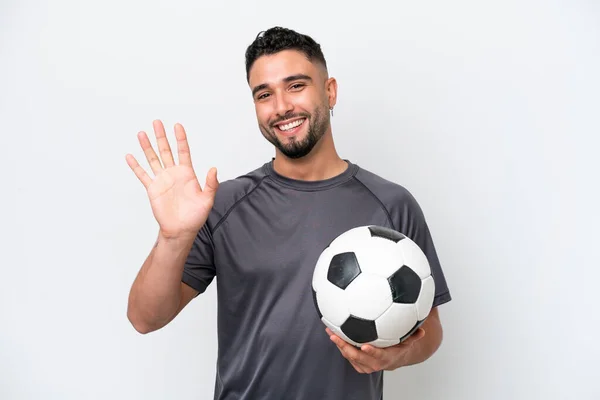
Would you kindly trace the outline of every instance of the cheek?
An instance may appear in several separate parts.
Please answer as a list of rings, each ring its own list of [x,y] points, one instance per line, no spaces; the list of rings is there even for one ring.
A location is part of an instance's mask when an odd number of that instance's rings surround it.
[[[298,109],[301,111],[307,112],[315,116],[315,114],[320,113],[325,105],[328,110],[328,99],[324,99],[316,94],[311,95],[313,96],[306,96],[305,98],[299,99],[299,102],[297,104]]]
[[[313,95],[307,92],[297,98],[295,102],[295,107],[299,109],[311,112],[316,108],[320,101],[320,99],[313,94]]]
[[[269,121],[271,117],[271,113],[269,111],[266,107],[259,106],[255,106],[255,111],[258,122],[262,125],[268,126],[269,125]]]

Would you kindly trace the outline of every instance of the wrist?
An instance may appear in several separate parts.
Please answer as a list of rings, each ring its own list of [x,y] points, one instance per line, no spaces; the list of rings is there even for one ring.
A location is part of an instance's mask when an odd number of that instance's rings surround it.
[[[184,247],[190,247],[194,240],[195,240],[196,234],[191,233],[187,232],[186,233],[182,232],[177,234],[173,234],[162,232],[164,231],[159,230],[159,232],[155,247],[160,243],[164,244],[170,247],[177,247],[175,248]]]

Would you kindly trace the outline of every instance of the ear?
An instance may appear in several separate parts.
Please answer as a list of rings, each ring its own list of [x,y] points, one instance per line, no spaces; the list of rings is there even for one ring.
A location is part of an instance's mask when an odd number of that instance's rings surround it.
[[[328,104],[330,109],[331,109],[336,105],[337,99],[337,88],[338,90],[336,78],[331,77],[329,78],[328,78],[325,84],[326,93],[328,98]]]

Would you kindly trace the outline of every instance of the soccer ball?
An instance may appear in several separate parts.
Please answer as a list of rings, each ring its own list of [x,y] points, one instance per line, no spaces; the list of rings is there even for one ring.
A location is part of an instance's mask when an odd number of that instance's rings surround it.
[[[435,287],[428,260],[423,252],[417,244],[400,232],[382,226],[370,225],[353,228],[343,233],[336,238],[322,251],[315,265],[312,282],[312,290],[314,303],[321,321],[343,340],[357,347],[367,344],[382,348],[398,344],[414,333],[425,320],[432,308]]]

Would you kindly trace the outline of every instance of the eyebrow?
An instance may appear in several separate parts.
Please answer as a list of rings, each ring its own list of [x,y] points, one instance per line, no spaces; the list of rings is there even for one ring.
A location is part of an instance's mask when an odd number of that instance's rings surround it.
[[[283,82],[288,82],[298,80],[303,80],[312,81],[312,79],[310,76],[303,74],[296,74],[287,77],[283,79]],[[263,84],[257,85],[257,86],[253,88],[252,93],[253,96],[259,91],[264,89],[268,87],[269,85],[265,83]]]

